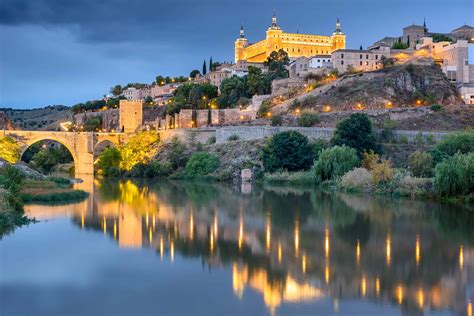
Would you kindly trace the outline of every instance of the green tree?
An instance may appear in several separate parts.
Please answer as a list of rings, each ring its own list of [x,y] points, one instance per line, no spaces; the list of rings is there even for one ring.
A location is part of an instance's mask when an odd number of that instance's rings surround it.
[[[213,67],[212,55],[210,58],[209,64],[209,68],[210,72],[214,71],[215,70]]]
[[[117,148],[113,147],[108,147],[99,155],[98,160],[96,164],[96,169],[97,167],[98,174],[106,176],[118,176],[120,173],[119,169],[121,161],[121,156],[120,152]]]
[[[268,67],[268,74],[272,80],[280,78],[288,78],[288,71],[286,68],[289,64],[289,58],[287,53],[282,48],[277,52],[273,51],[264,63],[265,66]]]
[[[155,77],[157,78],[156,79],[155,81],[157,85],[162,86],[165,84],[165,78],[163,76],[159,75]]]
[[[194,153],[186,164],[185,171],[185,175],[190,177],[199,176],[205,176],[211,173],[217,169],[219,165],[219,159],[215,156],[208,153],[202,152]]]
[[[110,92],[115,96],[117,96],[121,94],[122,93],[122,89],[121,85],[115,85],[115,86],[111,88]]]
[[[71,154],[67,148],[61,144],[57,146],[53,147],[48,147],[39,151],[33,156],[31,165],[36,169],[40,170],[38,171],[49,173],[55,165],[69,163],[73,162],[73,158]]]
[[[356,149],[359,157],[362,157],[363,152],[368,152],[371,150],[378,152],[378,148],[376,144],[376,139],[373,131],[371,122],[366,114],[358,113],[354,113],[349,118],[342,121],[338,124],[331,141],[333,145],[345,145]]]
[[[287,131],[275,135],[268,140],[262,151],[262,159],[265,169],[270,172],[273,172],[280,169],[284,169],[290,171],[306,170],[313,164],[314,154],[312,147],[309,143],[307,137],[296,131]]]
[[[102,117],[100,116],[94,116],[87,119],[84,124],[84,130],[90,132],[95,132],[102,129]]]
[[[271,83],[267,79],[267,77],[263,74],[261,69],[250,65],[248,69],[247,82],[248,91],[247,96],[260,95],[267,94],[271,92]]]
[[[16,163],[20,158],[20,147],[18,143],[12,138],[8,136],[4,137],[0,137],[0,159],[2,159],[10,163]]]
[[[431,176],[433,167],[433,158],[429,153],[420,151],[417,150],[410,155],[408,159],[408,165],[410,170],[414,176],[419,177],[427,177]]]
[[[443,196],[451,196],[472,194],[474,191],[474,153],[464,154],[458,153],[435,166],[435,176],[434,183],[437,193]]]
[[[464,131],[451,134],[447,136],[437,144],[436,149],[444,153],[449,156],[451,156],[458,152],[465,153],[474,152],[474,130],[467,130],[469,131]]]
[[[125,171],[128,171],[132,169],[134,165],[141,163],[146,163],[153,157],[156,152],[156,146],[159,141],[159,134],[154,131],[145,131],[137,134],[128,140],[126,144],[120,147],[121,158],[120,168]]]
[[[235,107],[240,99],[244,97],[246,98],[250,96],[248,95],[247,80],[247,76],[243,77],[239,77],[235,76],[230,78],[224,79],[221,84],[221,94],[218,99],[218,103],[220,108],[224,108]]]
[[[194,79],[194,77],[195,79],[197,75],[200,75],[200,71],[195,69],[191,71],[189,77]]]
[[[202,68],[202,74],[205,75],[206,75],[207,72],[206,61],[204,60]]]
[[[322,181],[327,180],[333,179],[341,176],[359,165],[359,159],[356,150],[352,148],[345,146],[335,146],[331,148],[324,149],[320,152],[318,160],[314,163],[314,170],[316,177]]]

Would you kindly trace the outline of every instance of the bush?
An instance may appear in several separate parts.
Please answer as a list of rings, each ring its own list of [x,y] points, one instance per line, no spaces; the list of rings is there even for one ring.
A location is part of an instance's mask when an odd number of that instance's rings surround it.
[[[371,172],[374,184],[385,183],[387,183],[391,181],[393,177],[394,172],[393,171],[390,160],[381,160],[381,161],[374,164],[373,164]]]
[[[69,163],[73,161],[73,157],[69,151],[65,146],[60,144],[59,146],[55,147],[49,147],[46,149],[41,149],[32,157],[33,167],[43,172],[50,173],[53,167],[59,164]]]
[[[274,116],[270,119],[271,125],[272,126],[281,126],[283,122],[283,117],[280,115],[276,115]]]
[[[322,150],[317,161],[315,162],[314,169],[317,178],[323,181],[332,179],[341,176],[359,165],[359,161],[356,150],[352,148],[345,146],[337,146]]]
[[[409,169],[413,174],[414,176],[419,177],[430,177],[432,174],[433,160],[430,154],[426,152],[416,151],[410,155],[408,159],[408,163]]]
[[[7,136],[5,137],[1,137],[0,140],[0,159],[2,159],[10,163],[16,163],[20,158],[20,148],[18,144],[13,138]]]
[[[432,105],[431,105],[430,109],[435,112],[437,112],[443,110],[443,109],[442,105],[438,104],[434,104]]]
[[[413,177],[407,174],[402,177],[398,183],[396,191],[397,194],[405,196],[413,196],[426,194],[431,186],[431,179],[423,178]]]
[[[267,100],[266,100],[262,102],[257,113],[257,116],[260,117],[264,117],[270,112],[271,106],[271,101]]]
[[[360,158],[363,152],[372,150],[377,152],[376,140],[369,117],[366,114],[358,113],[353,114],[347,119],[337,124],[336,130],[332,139],[332,144],[339,146],[343,145],[355,148]]]
[[[312,172],[308,171],[300,171],[296,172],[280,171],[281,172],[269,173],[265,173],[263,180],[268,183],[283,183],[307,185],[308,184],[316,184],[317,180]]]
[[[120,152],[117,148],[113,147],[108,147],[110,148],[105,148],[103,152],[99,155],[98,160],[96,164],[96,167],[98,174],[106,176],[118,176],[120,173],[119,168],[121,160],[121,156]]]
[[[135,164],[146,163],[153,157],[156,152],[156,148],[155,146],[159,141],[159,134],[154,131],[147,131],[138,133],[129,139],[127,143],[120,147],[121,160],[120,163],[120,169],[127,171],[131,170]]]
[[[157,161],[151,161],[147,166],[146,170],[145,168],[144,176],[149,178],[160,177],[165,177],[169,176],[172,172],[172,169],[170,164],[164,164],[160,163]]]
[[[474,129],[469,131],[465,131],[451,134],[447,136],[441,141],[440,141],[436,147],[439,150],[450,156],[451,156],[459,152],[463,154],[468,153],[474,151]]]
[[[307,137],[295,131],[288,131],[276,134],[268,140],[262,151],[262,158],[264,167],[267,171],[272,172],[281,169],[289,171],[296,171],[309,169],[314,159],[314,153],[312,148],[308,141]]]
[[[449,158],[449,155],[435,147],[436,148],[432,148],[427,151],[429,153],[433,160],[433,165],[435,165],[448,158]]]
[[[185,175],[190,177],[199,176],[205,176],[211,173],[216,170],[219,166],[219,159],[215,156],[208,153],[202,152],[198,152],[193,154],[187,163],[185,169]]]
[[[183,166],[186,162],[186,158],[184,155],[185,149],[186,151],[186,146],[180,141],[178,137],[174,136],[171,141],[170,146],[170,150],[168,155],[168,159],[171,164],[171,167],[175,170]]]
[[[18,193],[20,185],[26,177],[25,173],[20,170],[19,169],[9,165],[6,166],[0,169],[0,186],[2,186],[9,191],[14,194]]]
[[[373,166],[379,161],[379,156],[372,150],[368,151],[370,152],[364,152],[363,155],[362,163],[362,167],[368,170],[372,170]]]
[[[371,173],[365,168],[355,168],[348,172],[343,175],[341,179],[340,186],[346,189],[352,189],[365,191],[369,190],[372,186],[373,179]]]
[[[216,136],[212,136],[207,140],[207,144],[212,144],[216,143]]]
[[[230,141],[235,141],[239,140],[239,136],[234,134],[230,136],[229,136],[227,140]]]
[[[298,125],[302,127],[310,127],[319,122],[320,121],[318,116],[316,113],[307,111],[303,111],[300,116],[298,121]]]
[[[438,194],[443,196],[464,195],[474,192],[474,153],[468,154],[456,154],[435,166],[435,181],[434,179],[435,188]]]
[[[322,150],[328,148],[330,145],[328,141],[324,139],[317,139],[316,141],[311,144],[314,154],[314,160],[317,160]]]

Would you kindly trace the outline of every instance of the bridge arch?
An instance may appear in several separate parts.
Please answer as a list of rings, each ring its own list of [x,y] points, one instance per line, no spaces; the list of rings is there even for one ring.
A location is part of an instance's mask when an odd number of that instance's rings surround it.
[[[47,138],[40,138],[29,141],[20,147],[20,161],[22,160],[25,153],[32,146],[40,142],[47,141],[53,141],[62,145],[68,150],[72,157],[74,164],[78,159],[73,149],[68,146],[69,145],[59,140],[54,139],[45,137]]]

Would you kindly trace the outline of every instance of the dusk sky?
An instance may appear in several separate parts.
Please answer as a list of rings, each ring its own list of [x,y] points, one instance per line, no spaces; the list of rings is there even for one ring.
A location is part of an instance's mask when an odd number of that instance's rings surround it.
[[[151,83],[157,74],[173,76],[183,75],[187,77],[192,69],[201,69],[203,60],[212,56],[214,61],[233,61],[234,43],[242,23],[250,43],[264,39],[266,29],[271,22],[272,11],[276,11],[278,23],[284,31],[328,35],[334,31],[336,17],[340,18],[343,32],[347,35],[346,48],[365,47],[385,36],[400,36],[403,27],[413,23],[422,24],[425,17],[430,32],[447,32],[464,24],[474,25],[474,0],[385,0],[381,1],[363,0],[292,0],[282,1],[252,0],[170,0],[166,1],[154,0],[104,0],[1,0],[0,5],[0,107],[29,108],[57,104],[72,105],[79,102],[100,98],[114,85],[135,82]],[[474,52],[470,47],[470,59],[472,64]]]

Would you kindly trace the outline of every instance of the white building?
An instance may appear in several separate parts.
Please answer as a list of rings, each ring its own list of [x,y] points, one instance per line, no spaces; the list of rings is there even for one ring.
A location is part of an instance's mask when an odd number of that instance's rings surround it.
[[[318,68],[330,69],[333,67],[332,62],[331,55],[315,55],[309,59],[309,68],[312,69],[320,69]]]

